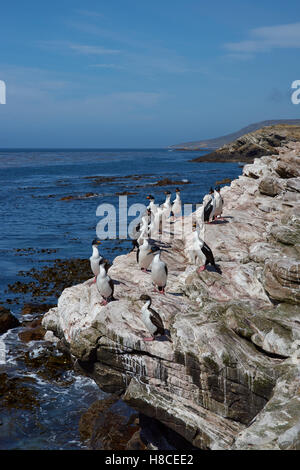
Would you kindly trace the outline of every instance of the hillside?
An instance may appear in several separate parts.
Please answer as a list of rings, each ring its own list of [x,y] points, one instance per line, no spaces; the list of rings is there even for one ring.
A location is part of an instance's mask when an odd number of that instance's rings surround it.
[[[252,124],[245,127],[236,132],[223,136],[217,138],[198,141],[183,143],[175,145],[169,146],[170,149],[183,150],[196,150],[205,148],[212,149],[216,149],[235,140],[244,135],[255,131],[263,127],[276,125],[277,124],[281,124],[300,125],[300,119],[294,119],[289,120],[267,120]]]
[[[248,133],[212,152],[203,156],[199,156],[191,161],[198,162],[243,162],[252,163],[255,158],[279,153],[278,152],[277,148],[284,146],[289,142],[295,142],[300,141],[300,124],[296,125],[282,124],[278,124],[261,128],[253,132]]]

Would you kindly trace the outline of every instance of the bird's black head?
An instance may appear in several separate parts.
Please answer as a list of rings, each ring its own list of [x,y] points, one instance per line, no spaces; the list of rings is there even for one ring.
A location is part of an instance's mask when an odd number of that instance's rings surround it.
[[[151,249],[151,252],[156,254],[157,253],[161,250],[160,249],[158,246],[154,245],[152,245],[150,249]]]
[[[109,267],[109,266],[106,259],[102,258],[101,258],[99,262],[99,266],[101,266],[105,269],[106,273],[107,271]]]
[[[169,195],[171,195],[171,192],[169,191],[165,191],[164,194]]]
[[[147,198],[148,199],[151,201],[154,201],[154,197],[152,195],[148,195]]]
[[[209,191],[210,194],[214,193],[214,191],[212,187],[211,187]]]
[[[220,192],[221,188],[222,187],[218,186],[214,189],[216,189],[216,191]]]
[[[180,192],[180,190],[181,189],[177,188],[175,190],[176,193]]]
[[[101,242],[100,240],[96,238],[96,240],[95,238],[92,242],[92,246],[96,246],[102,243]]]
[[[139,300],[147,302],[148,301],[152,302],[151,301],[151,297],[147,295],[144,294],[140,296]]]

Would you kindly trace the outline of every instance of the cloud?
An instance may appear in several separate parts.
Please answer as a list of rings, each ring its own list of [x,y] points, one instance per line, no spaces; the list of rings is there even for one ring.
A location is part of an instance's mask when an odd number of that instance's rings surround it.
[[[164,97],[160,91],[139,90],[111,92],[106,92],[99,87],[98,81],[89,80],[90,75],[83,75],[80,80],[72,80],[72,74],[62,75],[52,71],[42,69],[0,65],[0,72],[7,85],[7,93],[10,102],[6,109],[18,109],[18,114],[28,113],[29,106],[37,114],[42,116],[51,114],[55,115],[82,116],[92,115],[105,118],[109,116],[127,118],[129,112],[134,117],[136,113],[154,109]],[[110,66],[114,64],[94,64]]]
[[[121,69],[125,68],[121,66],[116,64],[108,64],[102,63],[104,64],[90,64],[89,67],[94,68],[113,69]]]
[[[257,28],[250,31],[248,39],[238,42],[232,42],[224,44],[224,48],[234,54],[238,54],[242,53],[250,55],[254,53],[262,52],[266,52],[276,48],[300,48],[300,22],[281,25],[262,27]]]
[[[252,53],[251,53],[243,52],[245,53],[239,52],[235,53],[231,53],[227,54],[226,55],[225,57],[229,59],[245,61],[251,59],[252,59],[256,56]]]
[[[108,41],[114,44],[121,45],[122,49],[122,58],[126,69],[132,71],[136,74],[152,77],[158,74],[174,74],[178,75],[193,72],[203,72],[203,67],[189,66],[185,57],[177,54],[176,51],[164,46],[157,39],[146,40],[140,37],[136,37],[132,31],[128,32],[122,32],[104,28],[98,25],[92,24],[89,22],[67,21],[68,26],[79,31],[99,38],[103,41]]]
[[[76,10],[76,11],[79,15],[86,16],[94,18],[103,18],[104,16],[103,14],[98,12],[87,10]]]
[[[79,54],[90,55],[96,55],[115,54],[119,54],[121,50],[109,49],[103,47],[86,45],[74,44],[69,44],[69,48],[79,53]]]
[[[107,48],[106,47],[90,45],[82,44],[78,44],[66,41],[43,41],[39,42],[39,46],[45,48],[49,49],[53,49],[61,51],[66,50],[70,50],[82,55],[99,55],[118,54],[121,52],[120,50]]]

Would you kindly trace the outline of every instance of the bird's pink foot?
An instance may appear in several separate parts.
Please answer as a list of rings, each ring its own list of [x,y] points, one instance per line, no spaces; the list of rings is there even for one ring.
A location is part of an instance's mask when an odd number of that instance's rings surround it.
[[[104,299],[101,303],[101,305],[107,305],[108,301],[107,303],[107,300]]]
[[[97,279],[97,277],[96,275],[93,281],[93,283],[96,283]]]
[[[145,336],[144,341],[152,341],[155,339],[152,337],[146,337]]]
[[[200,267],[197,272],[199,272],[199,273],[205,270],[206,269],[205,265],[204,265]]]

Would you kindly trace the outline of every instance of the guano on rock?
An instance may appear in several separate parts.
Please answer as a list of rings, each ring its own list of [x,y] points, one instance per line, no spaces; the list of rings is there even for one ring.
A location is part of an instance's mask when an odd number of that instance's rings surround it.
[[[293,142],[278,150],[278,154],[255,159],[253,164],[244,166],[243,175],[222,190],[225,223],[217,222],[206,226],[205,236],[222,270],[222,275],[212,269],[197,273],[197,267],[188,263],[188,254],[192,233],[167,244],[163,234],[161,241],[166,245],[162,258],[168,265],[169,273],[165,296],[151,293],[154,308],[160,312],[166,328],[170,331],[173,343],[166,341],[143,342],[145,330],[141,318],[139,296],[152,290],[150,276],[140,271],[133,252],[116,258],[108,274],[116,281],[114,296],[117,300],[103,307],[96,287],[91,278],[79,285],[65,289],[58,301],[57,307],[50,310],[43,319],[43,326],[67,345],[77,364],[89,373],[104,391],[121,393],[125,402],[150,417],[155,417],[200,449],[300,449],[300,257],[300,143]]]

